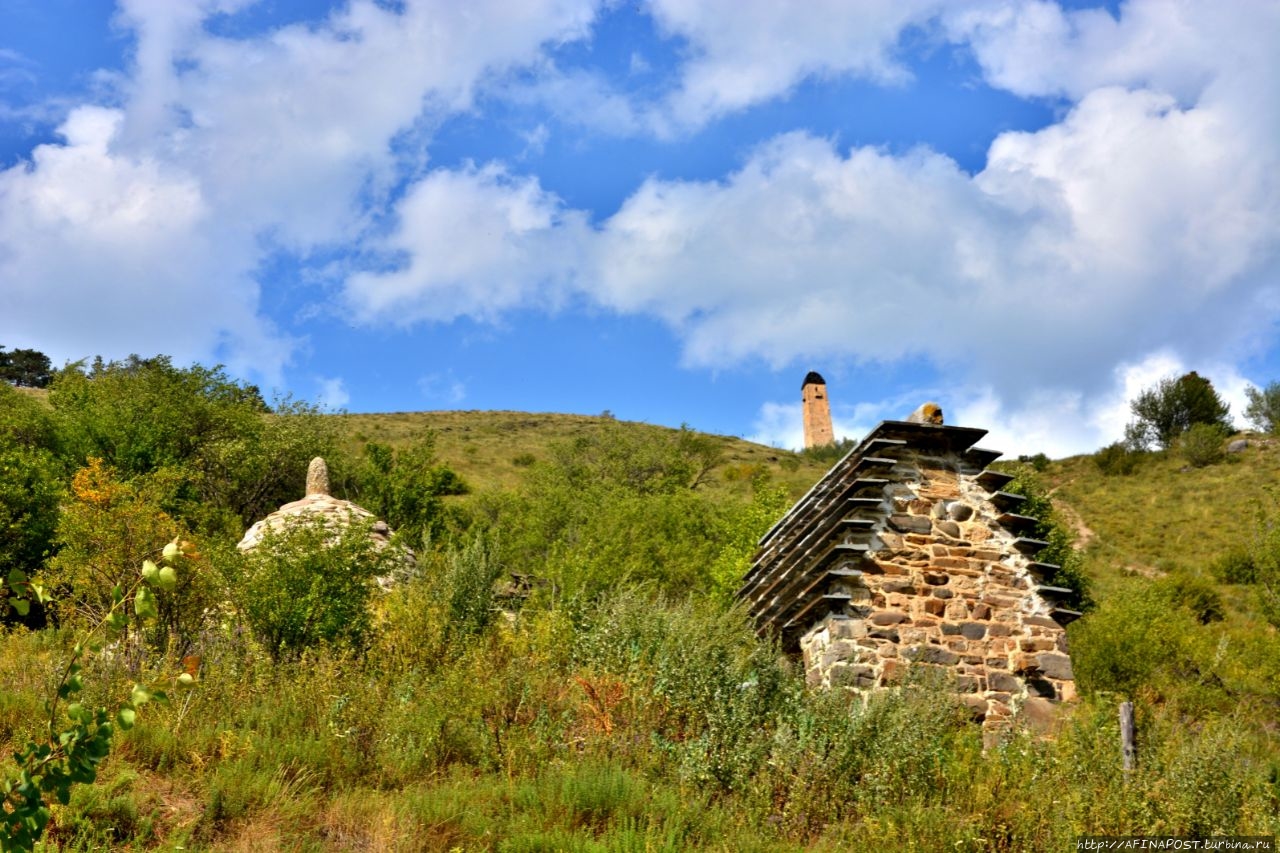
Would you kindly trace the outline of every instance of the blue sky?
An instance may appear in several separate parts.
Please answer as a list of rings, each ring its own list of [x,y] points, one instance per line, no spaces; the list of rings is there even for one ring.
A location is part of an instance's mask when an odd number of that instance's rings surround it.
[[[1208,4],[1142,0],[1102,5],[1035,0],[640,0],[506,0],[319,3],[296,0],[0,0],[0,345],[41,349],[57,361],[165,352],[180,362],[224,363],[235,376],[296,396],[356,411],[499,409],[596,413],[799,445],[799,380],[812,368],[827,377],[838,433],[853,436],[934,398],[953,422],[992,430],[986,443],[1010,453],[1085,453],[1121,437],[1130,396],[1164,376],[1199,369],[1242,411],[1244,387],[1280,379],[1275,329],[1280,306],[1280,7],[1268,0]]]

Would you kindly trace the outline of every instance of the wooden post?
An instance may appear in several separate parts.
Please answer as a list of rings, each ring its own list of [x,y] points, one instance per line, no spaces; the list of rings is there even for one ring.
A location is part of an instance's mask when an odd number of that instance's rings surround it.
[[[1126,701],[1121,703],[1119,707],[1119,714],[1121,741],[1123,761],[1123,768],[1127,776],[1133,769],[1136,762],[1136,753],[1133,702]]]

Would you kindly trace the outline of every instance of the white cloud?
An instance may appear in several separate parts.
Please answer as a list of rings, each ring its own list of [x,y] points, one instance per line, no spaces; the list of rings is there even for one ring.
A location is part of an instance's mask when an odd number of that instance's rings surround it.
[[[788,403],[766,402],[761,407],[753,424],[750,434],[746,436],[747,440],[774,447],[793,450],[804,447],[801,403]]]
[[[127,0],[119,20],[137,36],[133,67],[115,81],[120,107],[71,109],[57,142],[0,175],[0,272],[8,309],[0,317],[0,341],[42,348],[56,358],[160,350],[181,360],[216,357],[273,374],[294,345],[262,318],[256,271],[271,251],[283,247],[304,256],[357,246],[362,264],[341,283],[345,310],[358,322],[404,324],[469,316],[493,320],[509,309],[583,299],[612,310],[660,317],[682,335],[688,365],[717,366],[761,358],[778,367],[802,358],[869,365],[915,356],[945,376],[943,406],[991,419],[1018,449],[1035,440],[1064,452],[1107,440],[1122,408],[1116,364],[1140,374],[1159,357],[1219,374],[1234,395],[1243,381],[1228,367],[1263,342],[1280,309],[1280,7],[1265,0],[1221,5],[1128,0],[1117,19],[1097,11],[1067,12],[1039,0],[827,2],[797,11],[771,0],[650,0],[657,25],[685,49],[676,87],[661,104],[640,109],[589,72],[555,69],[545,47],[588,36],[597,8],[588,0],[491,0],[485,3],[407,2],[402,12],[369,0],[344,4],[329,19],[243,38],[215,37],[202,26],[210,13],[233,11],[240,0]],[[1002,134],[976,176],[936,152],[846,148],[800,131],[781,135],[748,154],[741,170],[708,182],[650,179],[596,229],[531,176],[515,175],[499,164],[432,170],[423,141],[442,118],[472,109],[478,89],[529,99],[593,127],[672,134],[785,95],[804,80],[856,75],[893,85],[908,79],[897,55],[904,32],[914,27],[971,47],[989,83],[1023,96],[1067,99],[1061,120],[1037,132]],[[510,89],[502,76],[515,68],[535,69],[533,89]],[[759,434],[783,434],[778,414],[765,412]],[[873,403],[848,421],[857,428],[887,403]]]
[[[404,326],[424,320],[447,321],[464,315],[492,319],[506,310],[537,300],[543,307],[554,305],[570,271],[577,267],[576,257],[587,232],[583,215],[562,211],[558,199],[542,190],[533,178],[515,178],[493,165],[482,168],[434,171],[412,187],[397,207],[394,231],[374,247],[384,255],[404,259],[389,271],[356,273],[346,282],[346,299],[355,318],[363,322],[382,321]]]
[[[160,350],[181,359],[222,360],[274,381],[294,346],[260,317],[256,269],[280,246],[302,255],[352,244],[363,236],[400,177],[393,139],[470,106],[477,86],[491,75],[540,60],[544,45],[583,37],[596,14],[592,0],[494,0],[474,3],[406,2],[402,11],[368,0],[346,3],[324,21],[289,26],[246,38],[215,37],[203,27],[209,14],[234,12],[245,0],[172,3],[165,0],[123,0],[118,23],[136,37],[132,68],[111,78],[120,108],[81,107],[71,110],[63,129],[64,143],[40,146],[27,162],[0,173],[0,270],[8,304],[0,319],[0,338],[8,345],[35,345],[56,359]]]
[[[183,364],[228,349],[233,367],[279,364],[286,344],[256,313],[257,285],[249,278],[250,258],[236,246],[220,241],[201,187],[188,173],[150,156],[119,156],[111,151],[123,117],[118,111],[85,106],[72,112],[59,131],[66,143],[36,147],[31,162],[0,172],[0,280],[4,281],[6,309],[0,317],[0,332],[9,345],[36,347],[58,359],[152,352],[157,346]]]
[[[1224,56],[1227,29],[1239,54],[1257,58],[1276,32],[1266,11],[1197,33],[1195,55],[1183,66],[1158,42],[1197,29],[1185,7],[1132,2],[1118,23],[1099,13],[1063,15],[1039,2],[948,7],[948,34],[975,38],[975,52],[994,83],[1028,94],[1063,94],[1078,99],[1058,122],[1034,133],[1004,133],[992,144],[985,170],[970,176],[945,156],[922,148],[898,156],[869,146],[846,151],[802,132],[784,134],[759,147],[738,171],[715,181],[648,180],[594,232],[529,179],[513,178],[494,168],[432,173],[399,205],[399,223],[381,247],[408,259],[392,272],[354,276],[347,289],[366,316],[408,321],[494,314],[515,305],[554,303],[572,288],[608,309],[660,317],[681,334],[686,364],[710,368],[762,357],[777,368],[800,360],[851,360],[865,365],[917,356],[937,366],[950,383],[934,396],[959,415],[986,419],[1017,452],[1089,451],[1120,436],[1128,397],[1119,397],[1115,365],[1144,365],[1165,348],[1184,365],[1228,364],[1262,340],[1274,319],[1280,266],[1280,151],[1273,121],[1280,98],[1269,58],[1255,67]],[[693,52],[678,101],[690,123],[779,94],[805,75],[850,72],[893,78],[892,47],[903,24],[932,14],[927,6],[885,8],[853,42],[805,35],[812,21],[774,22],[772,6],[716,17],[711,7],[654,3],[655,13],[667,31],[689,37]],[[796,442],[784,408],[766,408],[755,431],[769,442]],[[789,39],[764,35],[772,21],[807,47],[791,59],[780,58]],[[771,71],[767,81],[727,73],[738,59]]]
[[[1071,28],[1005,26],[979,54],[996,80],[1034,91],[1037,56],[1051,69],[1066,60],[1094,70],[1065,89],[1081,99],[1056,123],[1034,133],[1007,133],[994,140],[985,170],[970,177],[948,158],[923,149],[896,156],[870,147],[841,152],[833,142],[798,133],[782,136],[756,150],[741,170],[715,182],[648,180],[602,228],[593,294],[611,308],[659,315],[681,333],[690,365],[714,366],[762,357],[775,366],[848,360],[869,365],[914,355],[935,364],[950,383],[952,408],[992,419],[1018,448],[1036,441],[1057,452],[1088,450],[1119,437],[1102,412],[1114,405],[1116,364],[1140,364],[1163,348],[1204,372],[1256,350],[1275,321],[1280,268],[1280,78],[1267,51],[1278,33],[1273,12],[1241,6],[1231,27],[1207,25],[1197,39],[1229,30],[1234,42],[1198,49],[1186,74],[1178,74],[1167,51],[1138,37],[1139,22],[1163,16],[1187,18],[1152,25],[1148,40],[1189,29],[1221,10],[1135,2],[1124,7],[1119,40],[1101,24]],[[1118,43],[1130,54],[1109,73],[1106,59]],[[991,58],[995,43],[1009,51],[1001,65]],[[1025,17],[1043,4],[1010,4]]]
[[[1275,51],[1268,46],[1280,22],[1280,8],[1267,0],[1234,0],[1228,5],[1167,2],[1163,0],[1126,0],[1116,18],[1103,8],[1066,11],[1046,0],[1022,0],[1018,2],[976,2],[948,7],[941,19],[950,38],[969,44],[992,84],[1023,96],[1059,95],[1078,100],[1096,89],[1112,86],[1163,91],[1188,104],[1197,101],[1208,90],[1239,75],[1254,76],[1276,66]]]
[[[627,136],[650,132],[659,127],[666,133],[666,120],[615,87],[601,74],[583,69],[562,69],[546,63],[532,80],[524,81],[508,81],[497,87],[500,94],[511,102],[542,108],[559,121],[610,135]]]
[[[781,96],[808,77],[855,75],[886,83],[898,83],[910,78],[893,54],[903,29],[926,22],[940,5],[939,0],[870,0],[854,4],[839,0],[812,0],[801,7],[772,0],[649,0],[648,8],[661,29],[670,36],[687,40],[690,56],[682,70],[680,83],[665,107],[678,126],[698,127],[717,117]]]
[[[350,395],[346,387],[344,379],[340,377],[327,378],[318,376],[317,381],[319,388],[317,404],[324,409],[331,411],[342,410],[350,401]]]

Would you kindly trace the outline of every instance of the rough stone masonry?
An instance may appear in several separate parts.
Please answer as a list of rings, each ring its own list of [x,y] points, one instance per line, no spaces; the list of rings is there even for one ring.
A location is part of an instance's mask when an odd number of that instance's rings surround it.
[[[787,649],[801,654],[810,686],[863,691],[897,685],[911,667],[941,669],[987,731],[999,731],[1020,713],[1035,721],[1051,716],[1053,704],[1074,698],[1075,690],[1064,625],[1079,615],[1057,603],[1071,591],[1052,584],[1057,566],[1036,561],[1035,554],[1047,544],[1032,537],[1037,520],[1017,513],[1023,497],[1000,491],[1013,477],[986,467],[1001,454],[974,446],[986,430],[889,420],[878,425],[766,534],[740,592],[761,632],[779,635]]]

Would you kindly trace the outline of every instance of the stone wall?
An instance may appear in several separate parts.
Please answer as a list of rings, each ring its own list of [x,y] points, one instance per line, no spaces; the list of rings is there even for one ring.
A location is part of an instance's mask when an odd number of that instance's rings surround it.
[[[767,536],[743,591],[764,630],[780,631],[801,654],[809,684],[815,687],[867,690],[897,685],[911,667],[942,671],[985,727],[998,730],[1020,711],[1042,719],[1053,703],[1074,698],[1075,689],[1063,624],[1076,615],[1055,602],[1070,591],[1050,585],[1055,567],[1035,561],[1034,554],[1045,544],[1030,537],[1036,522],[1015,512],[1023,499],[999,490],[1010,478],[984,467],[999,454],[969,448],[977,431],[888,422],[875,430]]]

